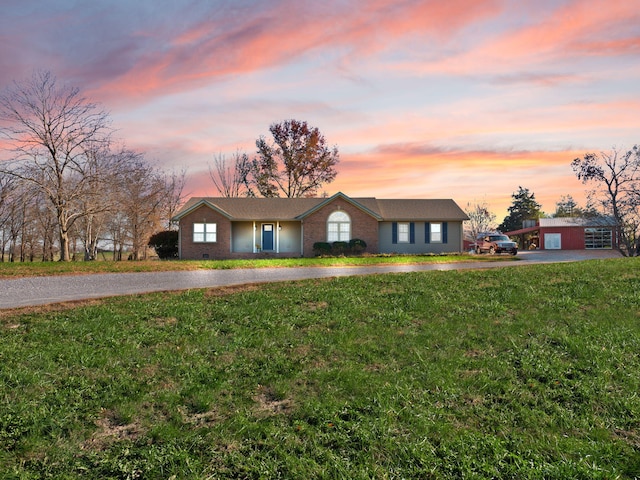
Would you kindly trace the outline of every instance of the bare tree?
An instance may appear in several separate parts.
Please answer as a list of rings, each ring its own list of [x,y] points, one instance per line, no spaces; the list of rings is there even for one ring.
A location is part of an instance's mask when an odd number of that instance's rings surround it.
[[[24,260],[25,252],[25,242],[28,242],[27,236],[32,227],[28,224],[32,221],[30,209],[27,207],[32,204],[35,196],[33,188],[28,183],[13,179],[15,180],[11,182],[11,188],[5,200],[5,206],[3,214],[3,232],[2,236],[3,248],[3,253],[6,251],[9,261]]]
[[[10,206],[13,201],[13,194],[16,189],[16,183],[12,176],[0,173],[0,262],[4,262],[6,248],[8,239],[8,233],[7,226],[10,220]]]
[[[256,142],[258,156],[252,161],[245,181],[250,193],[255,195],[255,190],[264,197],[278,197],[282,195],[288,198],[314,196],[323,184],[332,182],[337,174],[335,167],[339,161],[338,147],[328,148],[325,138],[317,128],[309,127],[307,122],[292,119],[270,125],[269,129],[273,137],[273,142],[269,142],[265,137],[260,137]]]
[[[148,241],[152,234],[162,228],[164,215],[166,208],[167,193],[164,175],[146,163],[141,155],[137,156],[122,173],[122,182],[118,199],[120,218],[124,220],[126,230],[127,240],[131,248],[131,259],[138,260],[145,258],[146,248]]]
[[[164,175],[165,190],[164,209],[164,219],[166,228],[171,229],[173,224],[172,219],[184,202],[185,198],[183,191],[186,181],[186,170],[182,170],[178,172],[173,171],[169,174]]]
[[[42,194],[40,191],[35,198],[33,207],[35,219],[39,240],[41,244],[40,248],[42,261],[53,261],[55,257],[55,253],[57,248],[55,239],[57,230],[56,225],[56,220],[55,216],[51,210],[50,205],[46,200],[42,198]]]
[[[495,230],[496,226],[495,221],[496,215],[490,211],[487,203],[484,201],[480,203],[474,203],[468,202],[465,212],[469,218],[467,225],[469,233],[474,241],[476,240],[479,234],[493,230]]]
[[[70,261],[69,233],[74,223],[83,216],[88,214],[81,201],[98,172],[92,169],[91,154],[109,141],[108,115],[95,104],[81,97],[78,89],[70,86],[58,86],[55,78],[50,72],[37,72],[31,79],[20,83],[14,82],[13,88],[0,95],[0,133],[13,144],[14,161],[4,165],[4,172],[32,184],[43,193],[55,212],[60,244],[60,261]]]
[[[589,153],[585,154],[583,158],[575,158],[571,165],[577,177],[585,184],[589,183],[594,185],[594,190],[590,193],[590,197],[598,200],[604,210],[614,218],[620,231],[620,236],[622,243],[621,254],[628,256],[637,256],[640,252],[640,148],[636,144],[631,150],[623,151],[613,148],[611,152]]]
[[[220,154],[214,158],[214,162],[213,167],[209,166],[209,175],[216,189],[220,196],[230,198],[248,196],[249,193],[246,184],[246,180],[250,167],[250,162],[246,153],[236,151],[232,158],[228,159],[224,154]]]

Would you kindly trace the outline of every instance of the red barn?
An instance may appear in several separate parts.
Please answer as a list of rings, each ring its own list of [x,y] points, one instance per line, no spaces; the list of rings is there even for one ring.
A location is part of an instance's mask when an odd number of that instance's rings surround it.
[[[618,230],[613,219],[609,217],[599,218],[585,218],[561,217],[559,218],[542,218],[533,226],[510,232],[504,232],[511,237],[519,237],[520,248],[537,248],[551,250],[618,249],[619,245]]]

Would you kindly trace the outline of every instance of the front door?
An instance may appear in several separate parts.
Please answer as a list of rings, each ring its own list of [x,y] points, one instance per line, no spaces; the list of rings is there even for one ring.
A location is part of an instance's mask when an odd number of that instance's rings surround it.
[[[262,251],[270,251],[274,250],[274,224],[262,224]]]

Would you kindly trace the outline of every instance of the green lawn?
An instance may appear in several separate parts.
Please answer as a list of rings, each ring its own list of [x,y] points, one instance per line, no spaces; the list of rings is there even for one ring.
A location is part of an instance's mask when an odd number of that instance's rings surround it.
[[[402,478],[607,479],[640,477],[640,259],[623,258],[548,265],[524,265],[501,269],[392,274],[252,286],[233,290],[198,290],[102,300],[77,308],[0,316],[0,478],[174,478],[395,479]]]

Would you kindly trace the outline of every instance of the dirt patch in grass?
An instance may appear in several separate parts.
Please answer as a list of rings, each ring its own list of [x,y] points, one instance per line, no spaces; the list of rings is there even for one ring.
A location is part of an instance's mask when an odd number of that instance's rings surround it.
[[[258,290],[262,284],[259,284],[247,284],[231,286],[227,286],[210,288],[206,289],[205,293],[205,297],[221,297],[233,294],[241,293],[246,292],[250,292]]]
[[[108,448],[113,444],[119,441],[125,440],[134,441],[141,437],[145,432],[143,427],[137,422],[122,424],[118,419],[116,414],[112,411],[106,410],[99,419],[94,422],[98,429],[84,444],[83,447],[89,450],[104,450]]]
[[[274,415],[282,413],[287,414],[293,409],[293,402],[291,399],[283,398],[277,394],[274,390],[269,387],[264,386],[260,386],[257,393],[253,398],[257,405],[256,412],[259,417]]]

